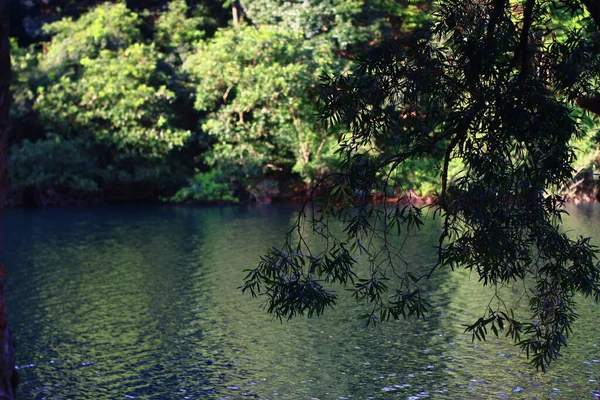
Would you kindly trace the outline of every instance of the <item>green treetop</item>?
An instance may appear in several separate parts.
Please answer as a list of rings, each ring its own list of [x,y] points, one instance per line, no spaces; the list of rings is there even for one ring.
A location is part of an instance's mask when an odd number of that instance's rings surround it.
[[[316,119],[315,98],[319,70],[340,71],[342,63],[325,43],[306,43],[300,31],[291,31],[273,26],[256,27],[244,25],[237,29],[223,29],[218,31],[213,39],[198,44],[195,52],[186,59],[183,68],[192,78],[196,84],[195,105],[197,110],[206,112],[207,116],[203,123],[203,130],[214,138],[214,145],[206,157],[208,164],[220,170],[234,182],[245,187],[268,173],[291,168],[309,183],[327,168],[326,159],[332,155],[330,150],[335,139],[319,126]]]
[[[51,73],[61,73],[65,68],[72,67],[77,68],[81,59],[86,58],[96,58],[101,50],[116,50],[128,47],[132,44],[141,40],[141,33],[139,29],[140,21],[138,15],[130,11],[124,3],[111,4],[105,3],[94,8],[74,21],[69,17],[44,26],[45,33],[52,35],[52,42],[47,46],[42,65]]]
[[[421,11],[420,7],[426,7],[428,3],[420,1],[404,4],[394,1],[378,0],[374,1],[356,0],[310,0],[302,1],[260,0],[240,1],[241,4],[248,17],[256,25],[275,25],[287,30],[301,31],[307,39],[322,36],[335,43],[336,47],[343,50],[363,44],[368,41],[379,39],[382,35],[390,34],[394,28],[403,31],[412,30],[423,23],[427,18],[427,14]]]
[[[49,188],[83,193],[96,191],[107,186],[119,187],[140,184],[155,187],[177,181],[173,174],[178,164],[168,157],[183,147],[191,132],[178,126],[173,115],[174,92],[167,87],[169,80],[161,66],[165,57],[154,44],[142,44],[141,19],[122,3],[111,4],[107,3],[93,8],[76,20],[66,18],[46,26],[44,30],[52,35],[51,42],[44,44],[45,51],[38,55],[37,65],[28,54],[15,53],[19,66],[19,84],[15,104],[24,109],[24,115],[30,104],[43,126],[46,134],[33,144],[27,140],[14,146],[11,160],[13,184],[20,187],[33,187],[44,193]],[[170,22],[167,17],[158,21],[157,35],[166,40],[165,47],[182,45],[199,37],[200,33],[190,33],[190,37],[180,38],[175,30],[167,39],[164,29]],[[52,157],[61,157],[69,154],[78,154],[71,161],[51,162]],[[184,26],[195,29],[197,21],[185,21]],[[181,4],[174,2],[172,13],[182,11]]]

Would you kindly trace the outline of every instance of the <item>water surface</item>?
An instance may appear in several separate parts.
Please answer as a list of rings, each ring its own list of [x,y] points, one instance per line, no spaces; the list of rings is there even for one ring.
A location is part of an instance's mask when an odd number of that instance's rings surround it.
[[[120,207],[66,210],[9,210],[5,217],[6,264],[10,275],[5,284],[10,320],[17,343],[17,362],[22,378],[19,399],[122,399],[259,398],[263,399],[426,398],[547,398],[555,396],[576,399],[600,397],[600,311],[590,300],[580,298],[581,316],[564,356],[547,374],[536,373],[509,340],[492,338],[483,343],[473,342],[462,326],[482,315],[492,293],[479,289],[476,279],[464,271],[440,271],[426,286],[432,308],[424,321],[397,321],[364,330],[357,318],[365,310],[342,293],[338,308],[319,319],[297,319],[288,323],[274,322],[258,308],[261,300],[243,296],[237,289],[244,277],[243,268],[253,267],[267,247],[278,244],[295,217],[294,207],[287,205],[222,207]],[[410,241],[405,253],[411,268],[429,268],[435,257],[433,249],[439,228],[435,220],[427,224],[422,235]],[[566,225],[575,232],[600,238],[600,208],[597,204],[569,208],[572,214]],[[506,295],[513,301],[522,297],[522,288],[516,287]]]

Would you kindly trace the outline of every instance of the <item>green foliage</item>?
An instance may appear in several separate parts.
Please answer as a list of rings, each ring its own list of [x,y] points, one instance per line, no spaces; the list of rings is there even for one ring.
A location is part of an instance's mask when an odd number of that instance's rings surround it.
[[[29,111],[29,105],[33,100],[35,96],[30,82],[34,77],[37,66],[37,56],[33,48],[25,49],[19,48],[15,39],[10,41],[11,47],[12,76],[11,91],[12,98],[11,103],[11,117],[16,118],[21,117]]]
[[[141,18],[121,1],[93,6],[76,19],[65,18],[44,26],[43,30],[52,40],[22,50],[13,42],[15,73],[12,114],[15,119],[15,132],[34,140],[53,134],[65,141],[84,140],[99,156],[102,188],[154,181],[160,189],[170,173],[193,175],[194,168],[211,168],[228,177],[228,186],[238,194],[246,193],[259,197],[274,192],[264,184],[299,178],[307,185],[336,168],[339,158],[333,152],[339,132],[333,130],[328,133],[315,117],[318,94],[318,77],[321,72],[338,73],[349,64],[340,55],[352,57],[352,51],[388,35],[403,31],[424,18],[418,7],[385,1],[310,1],[302,3],[270,1],[243,2],[245,17],[254,25],[219,30],[213,39],[204,40],[214,32],[223,12],[214,2],[195,4],[192,11],[184,0],[173,0],[160,9],[142,11]]]
[[[192,45],[204,38],[205,32],[201,29],[206,23],[205,18],[199,17],[188,17],[189,8],[184,0],[173,0],[168,5],[168,10],[160,15],[155,25],[155,41],[159,44],[163,46],[168,50],[172,49],[182,54],[186,53]]]
[[[323,36],[335,43],[337,48],[346,49],[379,37],[388,30],[392,28],[387,20],[391,17],[400,19],[407,23],[402,29],[413,29],[424,22],[428,16],[418,9],[418,4],[402,5],[398,2],[393,1],[337,0],[309,0],[300,2],[277,0],[253,0],[240,2],[253,24],[278,26],[283,29],[301,32],[309,39],[319,36]]]
[[[597,262],[598,249],[585,237],[574,238],[562,232],[563,198],[552,193],[571,182],[575,152],[573,140],[585,137],[580,118],[571,112],[573,100],[581,96],[591,96],[597,91],[600,72],[600,37],[591,18],[584,14],[579,1],[545,2],[553,9],[569,5],[578,24],[562,24],[559,35],[553,34],[557,27],[548,25],[548,9],[530,0],[523,9],[511,7],[505,0],[459,3],[443,0],[436,5],[434,26],[374,49],[352,73],[326,78],[321,117],[331,123],[344,125],[348,130],[341,143],[342,171],[321,184],[330,191],[329,201],[320,214],[308,216],[303,212],[287,237],[282,251],[271,249],[256,268],[249,271],[243,289],[254,295],[266,293],[266,307],[281,319],[307,312],[321,313],[336,301],[325,285],[333,280],[347,284],[355,297],[369,304],[368,323],[411,315],[421,316],[427,307],[418,284],[437,270],[466,268],[494,293],[479,319],[466,328],[476,338],[485,339],[488,329],[497,334],[504,331],[529,355],[534,366],[543,369],[559,357],[577,316],[574,297],[577,293],[600,300],[600,266]],[[424,206],[368,202],[372,193],[392,194],[404,188],[395,186],[394,174],[405,164],[431,157],[440,160],[440,191],[432,213],[442,220],[437,262],[417,276],[402,267],[402,237],[420,228]],[[493,289],[517,284],[527,286],[531,316],[524,319],[514,317],[511,309]],[[353,278],[352,248],[368,256],[369,275],[358,280]],[[305,227],[326,239],[326,250],[313,254],[303,237]],[[329,217],[343,221],[345,237],[339,239],[328,227]],[[450,172],[451,164],[463,166],[461,172],[453,176]],[[311,299],[301,302],[307,292]]]
[[[49,189],[71,190],[84,193],[89,192],[95,192],[99,190],[97,169],[97,165],[86,146],[85,142],[81,140],[62,140],[56,136],[33,143],[27,140],[18,145],[11,148],[9,163],[11,174],[11,184],[17,187],[26,188],[35,188],[42,191]]]
[[[159,56],[153,45],[135,44],[127,48],[116,51],[102,50],[95,59],[85,58],[80,60],[82,71],[79,77],[64,76],[56,83],[40,91],[36,100],[36,109],[49,128],[68,137],[88,133],[126,153],[139,154],[152,159],[165,154],[175,147],[181,146],[190,133],[173,127],[169,104],[174,94],[163,86],[155,86],[156,74],[156,66]]]
[[[63,74],[67,68],[78,68],[81,60],[85,58],[93,59],[99,56],[100,50],[109,50],[113,51],[126,48],[141,40],[141,33],[139,29],[140,20],[138,16],[127,8],[124,2],[114,4],[106,3],[94,8],[75,21],[70,18],[66,18],[44,26],[45,33],[52,35],[52,42],[46,47],[46,51],[40,66],[52,74]]]
[[[318,124],[315,117],[315,86],[317,82],[317,73],[324,69],[331,71],[339,70],[341,64],[327,45],[305,42],[301,33],[268,26],[258,27],[244,26],[238,29],[229,28],[218,31],[212,40],[198,45],[195,53],[188,57],[183,66],[197,84],[195,105],[197,109],[208,113],[202,128],[214,138],[214,146],[206,157],[207,163],[245,186],[265,175],[290,166],[309,183],[327,169],[335,139],[327,136],[325,132]]]
[[[573,143],[575,147],[576,159],[573,166],[576,171],[590,168],[598,162],[599,152],[597,135],[600,130],[600,123],[596,118],[592,118],[591,115],[582,113],[576,117],[580,118],[582,129],[586,132],[584,136]]]
[[[232,191],[229,187],[229,183],[225,181],[224,177],[215,170],[205,173],[197,172],[192,179],[188,182],[188,186],[180,189],[175,194],[170,200],[177,202],[187,202],[191,201],[198,202],[230,202],[235,201]]]
[[[51,42],[44,46],[45,52],[36,55],[34,48],[14,51],[16,79],[13,89],[13,116],[19,118],[31,118],[32,113],[45,130],[29,138],[49,137],[38,142],[41,149],[52,147],[53,152],[82,148],[95,160],[94,185],[88,184],[89,173],[85,173],[86,179],[81,178],[77,159],[56,169],[48,168],[50,178],[39,174],[32,162],[35,158],[32,149],[36,145],[25,141],[23,149],[15,148],[22,155],[13,159],[14,173],[13,184],[19,186],[50,185],[50,179],[60,185],[82,191],[96,192],[99,184],[103,190],[121,191],[128,186],[152,193],[148,186],[162,191],[184,181],[180,164],[184,159],[179,151],[192,133],[178,126],[174,114],[175,93],[167,88],[169,80],[162,67],[164,57],[153,44],[143,44],[137,15],[126,8],[123,3],[99,5],[76,20],[64,19],[47,26],[45,30],[53,35]],[[30,175],[31,181],[24,178],[28,168],[33,168]],[[65,175],[59,179],[55,177],[59,172]]]
[[[196,4],[192,11],[183,0],[173,0],[164,7],[138,15],[126,7],[124,2],[106,3],[89,9],[77,19],[66,18],[44,27],[52,40],[25,49],[12,42],[14,73],[12,96],[13,137],[18,145],[21,135],[34,140],[55,134],[64,141],[83,140],[99,155],[102,187],[144,181],[164,190],[171,174],[177,175],[173,182],[186,183],[182,175],[193,176],[195,168],[219,170],[237,195],[245,191],[261,197],[263,182],[303,181],[308,187],[338,167],[343,158],[333,152],[341,133],[337,125],[326,132],[323,123],[314,117],[319,96],[318,75],[323,71],[336,75],[351,64],[340,56],[351,58],[389,37],[404,43],[413,39],[406,32],[426,24],[428,2],[310,0],[297,3],[274,0],[241,1],[245,18],[254,25],[223,29],[208,41],[223,11],[212,3]],[[565,55],[579,40],[578,30],[589,30],[589,19],[580,11],[544,5],[553,34],[544,36],[549,53],[561,63],[554,68],[569,90],[560,95],[572,100],[579,93],[593,92],[594,72],[588,50]],[[426,156],[384,167],[390,179],[385,192],[392,196],[408,190],[422,196],[441,191],[445,139]],[[592,130],[586,130],[585,140],[571,143],[579,147],[577,169],[590,174],[597,163]],[[392,130],[380,131],[374,143],[379,152],[393,152],[399,136]],[[412,112],[392,102],[387,107],[395,108],[397,126],[410,124],[417,118],[404,118]],[[459,157],[452,157],[448,177],[458,177],[462,167]],[[360,96],[364,93],[337,91],[337,95]],[[517,27],[522,18],[515,13],[510,22]]]

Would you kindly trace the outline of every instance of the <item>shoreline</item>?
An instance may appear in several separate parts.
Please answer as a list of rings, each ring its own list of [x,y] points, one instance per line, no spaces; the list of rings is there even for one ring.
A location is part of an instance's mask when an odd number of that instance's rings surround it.
[[[130,199],[108,200],[99,198],[95,199],[82,199],[80,200],[70,199],[59,204],[32,202],[28,204],[22,202],[8,201],[5,208],[26,209],[67,208],[92,208],[121,205],[125,206],[130,205],[152,205],[156,206],[160,205],[183,206],[210,206],[219,207],[237,205],[283,203],[302,203],[306,200],[306,196],[301,195],[297,192],[271,197],[267,196],[250,198],[246,200],[234,201],[192,201],[182,202],[154,200],[155,199],[141,200]],[[373,195],[370,201],[371,204],[392,203],[424,205],[434,205],[437,198],[435,195],[427,195],[421,196],[410,190],[408,194],[404,196],[393,196]],[[596,194],[588,193],[583,193],[575,195],[564,195],[565,204],[587,204],[600,202],[600,189]],[[324,197],[317,196],[321,199]]]

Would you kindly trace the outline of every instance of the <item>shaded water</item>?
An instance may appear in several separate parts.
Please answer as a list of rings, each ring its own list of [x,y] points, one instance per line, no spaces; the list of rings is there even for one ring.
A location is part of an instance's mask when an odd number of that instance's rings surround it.
[[[244,276],[243,269],[253,266],[268,246],[277,245],[295,217],[293,206],[270,205],[217,208],[153,207],[121,207],[86,210],[9,210],[5,217],[6,264],[10,275],[5,285],[11,323],[17,342],[17,361],[21,374],[20,399],[113,399],[262,398],[266,399],[421,398],[546,398],[557,396],[574,399],[591,398],[600,393],[600,311],[590,300],[580,299],[581,316],[564,357],[545,375],[530,369],[524,356],[508,340],[491,338],[486,343],[473,343],[461,325],[475,320],[484,310],[490,295],[464,272],[441,271],[427,284],[431,309],[425,321],[392,322],[364,330],[357,319],[362,307],[342,294],[338,308],[319,319],[299,319],[279,325],[258,309],[260,302],[236,291]],[[409,264],[429,266],[435,257],[433,247],[438,230],[435,221],[426,226],[422,235],[412,240],[406,254]],[[587,205],[572,209],[568,227],[600,238],[600,206]],[[518,300],[523,289],[516,288],[508,296]]]

